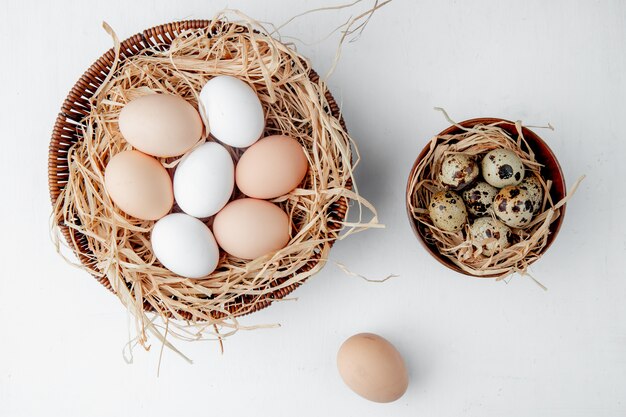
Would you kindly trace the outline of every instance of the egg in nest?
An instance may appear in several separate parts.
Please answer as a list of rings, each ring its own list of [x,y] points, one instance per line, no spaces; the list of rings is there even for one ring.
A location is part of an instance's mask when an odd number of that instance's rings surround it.
[[[519,186],[527,191],[531,200],[533,204],[533,213],[537,213],[541,207],[543,202],[544,193],[542,185],[540,180],[536,175],[532,175],[525,178]]]
[[[483,181],[481,181],[463,191],[462,195],[468,211],[475,216],[483,216],[488,214],[492,207],[493,201],[498,191],[498,189]]]
[[[462,229],[467,220],[467,212],[462,199],[458,194],[452,191],[441,191],[433,195],[429,204],[429,212],[431,219],[436,227],[445,231],[451,232],[455,232]]]
[[[510,245],[511,232],[510,228],[498,220],[489,216],[477,218],[470,227],[470,233],[473,246],[477,248],[482,248],[482,254],[489,257],[507,247]]]
[[[521,160],[514,151],[506,149],[494,149],[486,154],[482,160],[482,174],[486,182],[495,187],[500,188],[513,185],[518,185],[524,178],[525,169]]]
[[[479,176],[479,168],[478,164],[473,156],[465,154],[452,154],[445,157],[442,163],[439,175],[439,179],[442,184],[454,190],[458,190],[463,188],[472,183]]]
[[[533,211],[534,207],[529,192],[525,189],[518,186],[509,186],[501,189],[494,199],[493,208],[494,212],[499,219],[507,225],[514,228],[524,228],[529,224],[533,216]]]

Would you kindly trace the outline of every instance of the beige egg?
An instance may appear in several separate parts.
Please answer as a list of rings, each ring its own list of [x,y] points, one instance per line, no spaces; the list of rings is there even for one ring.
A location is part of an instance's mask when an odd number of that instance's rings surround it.
[[[470,187],[465,189],[462,194],[467,209],[473,216],[483,216],[490,213],[495,196],[498,192],[498,189],[483,181],[480,181]]]
[[[451,232],[455,232],[462,229],[467,220],[467,212],[462,199],[458,194],[452,191],[441,191],[433,195],[428,206],[430,217],[436,227],[445,231]]]
[[[533,204],[533,213],[537,213],[540,209],[543,203],[544,191],[541,183],[539,179],[536,175],[529,175],[520,183],[519,187],[524,189],[529,192],[529,196]]]
[[[340,376],[348,387],[359,395],[371,401],[382,403],[392,402],[400,398],[407,390],[409,379],[407,370],[403,358],[394,346],[385,339],[377,335],[369,333],[362,333],[353,336],[346,340],[340,348],[337,357],[337,365]]]
[[[518,186],[509,186],[501,189],[494,199],[493,208],[494,212],[499,219],[508,226],[515,228],[524,228],[529,224],[533,216],[533,204],[530,198],[528,191]]]
[[[161,163],[154,158],[135,150],[120,152],[112,157],[105,168],[105,188],[113,202],[124,212],[134,217],[145,220],[156,220],[166,215],[171,209],[174,201],[173,196],[172,182],[168,173]]]
[[[244,259],[254,259],[274,252],[286,246],[289,241],[289,219],[286,213],[278,206],[268,201],[248,198],[231,201],[215,216],[213,224],[213,232],[219,246],[230,255]]]
[[[134,99],[123,107],[119,117],[119,129],[126,140],[135,148],[147,154],[159,157],[170,157],[182,155],[196,144],[202,136],[203,125],[198,111],[184,99],[178,96],[166,94],[151,94]]]
[[[482,174],[486,182],[495,187],[500,188],[507,186],[519,184],[524,179],[525,169],[523,163],[516,153],[507,149],[494,149],[486,154],[482,160]]]
[[[472,223],[470,229],[470,234],[473,245],[477,248],[482,248],[482,254],[488,257],[502,250],[510,245],[509,239],[511,235],[511,231],[510,228],[498,220],[490,216],[478,218]]]
[[[442,184],[452,189],[457,190],[461,189],[472,183],[479,176],[479,167],[474,156],[463,154],[453,154],[445,157],[442,163],[439,175],[439,179]]]
[[[305,176],[308,168],[308,162],[302,146],[296,140],[286,136],[275,135],[261,139],[244,152],[236,167],[236,185],[246,195],[254,198],[263,199],[275,198],[288,193],[298,186]]]

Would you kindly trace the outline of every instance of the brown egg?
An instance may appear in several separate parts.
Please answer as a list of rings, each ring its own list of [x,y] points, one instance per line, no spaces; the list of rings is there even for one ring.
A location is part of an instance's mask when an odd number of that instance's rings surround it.
[[[281,208],[274,204],[263,200],[245,198],[230,202],[214,217],[213,232],[219,246],[230,255],[245,259],[254,259],[276,251],[286,246],[289,241],[289,220],[287,215]]]
[[[138,151],[132,150],[119,153],[112,157],[105,169],[105,188],[114,203],[124,212],[134,217],[145,220],[156,220],[166,215],[171,209],[174,199],[171,179],[166,170],[159,161]]]
[[[119,129],[126,140],[137,149],[147,154],[159,157],[171,157],[181,155],[193,147],[201,137],[203,129],[202,121],[197,110],[184,99],[178,96],[166,94],[150,94],[133,100],[124,106],[119,117]]]
[[[346,340],[339,350],[337,358],[337,365],[340,375],[347,386],[362,397],[375,402],[385,403],[397,400],[404,394],[408,386],[408,373],[402,357],[393,345],[385,339],[377,335],[369,333],[362,333],[353,336]]]
[[[265,199],[275,198],[288,193],[298,186],[305,176],[308,168],[308,162],[302,146],[296,140],[286,136],[275,135],[261,139],[244,152],[236,167],[236,185],[246,195],[254,198]]]

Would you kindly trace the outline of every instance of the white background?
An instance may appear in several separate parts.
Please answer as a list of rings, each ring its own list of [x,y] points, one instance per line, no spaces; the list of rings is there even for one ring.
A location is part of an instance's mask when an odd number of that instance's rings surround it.
[[[120,352],[128,339],[129,320],[120,303],[85,272],[72,268],[57,256],[48,237],[47,147],[55,117],[66,94],[85,69],[112,45],[99,24],[106,19],[123,39],[147,27],[186,18],[209,18],[223,6],[239,8],[257,19],[279,23],[305,10],[339,3],[334,0],[296,1],[12,1],[0,2],[0,316],[0,416],[170,416],[174,415],[359,416],[399,416],[626,417],[626,141],[622,125],[626,117],[626,1],[395,1],[377,12],[359,41],[347,45],[329,85],[341,103],[349,129],[359,145],[363,160],[356,173],[361,193],[376,205],[387,230],[369,231],[338,243],[330,256],[372,279],[394,273],[401,275],[383,284],[372,284],[344,274],[332,263],[294,294],[299,301],[280,303],[243,321],[247,324],[281,323],[278,329],[241,332],[227,341],[222,356],[214,343],[178,344],[195,361],[192,366],[166,350],[159,379],[156,375],[159,346],[156,341],[149,353],[136,348],[132,366],[125,363]],[[448,125],[432,106],[444,106],[456,120],[485,116],[498,116],[537,125],[549,122],[557,129],[539,131],[558,156],[570,187],[581,174],[589,175],[568,207],[563,229],[550,252],[532,267],[532,273],[550,289],[545,292],[527,278],[515,277],[508,283],[464,277],[443,268],[421,248],[411,232],[404,208],[405,182],[414,158],[429,138]],[[408,393],[396,403],[383,405],[367,402],[349,391],[338,377],[335,354],[344,339],[362,330],[379,333],[394,343],[406,359],[411,379]],[[281,32],[312,44],[368,5],[360,4],[348,11],[310,14],[292,23]],[[321,43],[299,47],[322,72],[330,66],[337,42],[337,36]]]

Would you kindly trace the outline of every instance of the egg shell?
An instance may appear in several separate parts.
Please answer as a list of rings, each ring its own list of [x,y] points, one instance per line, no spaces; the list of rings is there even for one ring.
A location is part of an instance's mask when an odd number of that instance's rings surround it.
[[[257,258],[274,252],[286,246],[289,241],[289,217],[279,206],[264,200],[244,198],[232,201],[215,216],[213,224],[213,232],[220,247],[228,253],[233,256],[248,260]]]
[[[494,212],[499,219],[508,226],[515,228],[525,228],[530,222],[533,215],[533,204],[530,198],[529,192],[518,186],[508,186],[500,190],[494,199],[493,208]]]
[[[151,242],[153,253],[162,265],[179,276],[190,278],[202,278],[207,276],[216,269],[219,259],[219,249],[211,231],[202,221],[183,213],[173,213],[160,219],[153,227],[151,235]]]
[[[181,160],[176,169],[173,183],[175,199],[181,209],[186,213],[195,217],[202,218],[212,216],[225,206],[232,194],[234,186],[234,164],[231,156],[225,147],[215,142],[208,142],[199,146]]]
[[[539,179],[536,175],[530,175],[525,178],[520,184],[519,186],[527,191],[531,200],[533,204],[533,213],[537,213],[541,209],[543,202],[544,193],[543,188]]]
[[[462,199],[458,194],[452,191],[441,191],[433,195],[428,206],[430,216],[435,226],[445,231],[451,232],[455,232],[462,229],[467,220],[467,212]]]
[[[135,150],[120,152],[112,157],[105,168],[105,188],[112,201],[125,213],[142,220],[156,220],[166,215],[171,209],[174,201],[171,180],[168,173],[161,163],[154,158]]]
[[[439,175],[439,179],[442,184],[454,190],[458,190],[463,188],[472,183],[479,176],[479,168],[478,164],[473,156],[465,154],[452,154],[445,157],[442,163]]]
[[[482,248],[482,254],[489,257],[510,245],[511,232],[510,228],[498,220],[490,216],[477,218],[470,227],[470,234],[473,245],[478,248]]]
[[[250,146],[259,139],[263,132],[265,125],[263,108],[259,98],[249,84],[237,78],[230,76],[217,76],[208,81],[202,89],[200,95],[200,100],[204,109],[209,131],[212,136],[224,143],[231,146],[241,148]]]
[[[340,375],[346,385],[357,394],[371,401],[382,403],[388,403],[399,399],[407,390],[409,379],[407,370],[403,358],[395,347],[385,339],[380,336],[370,333],[361,333],[351,337],[344,342],[338,351],[337,360],[337,367]]]
[[[159,157],[170,157],[182,155],[196,144],[202,136],[203,126],[199,113],[193,106],[184,99],[178,96],[166,94],[151,94],[134,99],[124,106],[119,115],[119,129],[125,139],[135,148],[147,154]]]
[[[500,188],[513,185],[517,185],[524,179],[525,169],[521,160],[513,151],[506,149],[494,149],[486,154],[482,160],[482,174],[486,182],[495,187]]]
[[[236,171],[236,185],[247,196],[260,199],[269,199],[278,197],[288,193],[298,186],[305,176],[308,168],[308,162],[302,146],[296,140],[286,136],[275,135],[261,139],[244,152],[237,164]]]
[[[475,216],[483,216],[487,214],[491,211],[494,198],[498,191],[498,189],[483,181],[480,181],[463,191],[462,195],[468,212]]]

